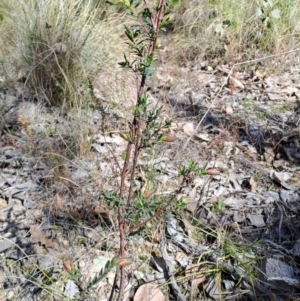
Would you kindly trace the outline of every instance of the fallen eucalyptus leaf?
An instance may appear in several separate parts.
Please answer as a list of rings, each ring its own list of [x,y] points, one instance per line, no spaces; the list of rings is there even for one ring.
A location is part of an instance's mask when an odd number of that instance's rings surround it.
[[[193,123],[190,122],[186,123],[183,127],[183,129],[184,133],[190,136],[194,134],[195,131]]]
[[[146,283],[139,287],[135,295],[133,300],[136,301],[163,301],[166,299],[165,298],[162,292],[158,286],[156,284],[152,283]]]

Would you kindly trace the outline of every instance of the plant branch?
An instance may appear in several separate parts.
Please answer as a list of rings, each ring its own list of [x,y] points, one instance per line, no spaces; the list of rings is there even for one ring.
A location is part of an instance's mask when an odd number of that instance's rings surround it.
[[[138,225],[128,230],[128,233],[132,233],[135,232],[150,221],[159,216],[163,213],[166,212],[167,208],[176,200],[177,195],[181,193],[185,183],[187,180],[189,176],[189,173],[187,173],[183,178],[180,185],[175,192],[173,197],[171,197],[167,203],[164,206],[154,213],[148,218],[142,222]]]
[[[165,0],[159,0],[158,5],[154,9],[155,15],[154,19],[150,10],[147,5],[146,0],[144,0],[145,7],[140,13],[135,11],[135,8],[139,6],[139,1],[135,6],[134,1],[126,2],[127,1],[120,2],[136,19],[140,28],[136,30],[132,30],[125,26],[125,33],[129,41],[128,45],[132,49],[131,53],[135,55],[137,59],[130,62],[124,54],[125,62],[120,63],[121,66],[129,68],[133,72],[138,75],[136,79],[137,81],[137,97],[134,112],[134,116],[132,120],[130,134],[126,137],[128,142],[126,150],[125,162],[121,174],[121,180],[119,194],[117,201],[118,203],[118,222],[120,241],[120,247],[119,254],[122,258],[125,253],[126,221],[124,216],[125,210],[129,208],[133,195],[134,181],[140,150],[142,149],[141,142],[141,124],[147,120],[148,106],[145,91],[146,80],[150,73],[149,69],[153,61],[153,57],[160,28]],[[124,294],[125,272],[124,266],[120,266],[120,286],[117,301],[121,301]],[[126,188],[125,185],[126,179],[128,172],[130,176],[127,197],[126,205],[124,201]],[[146,121],[146,127],[148,131],[150,126]],[[132,158],[132,166],[129,171],[129,165]],[[159,134],[155,130],[154,133]],[[151,122],[154,124],[154,120]],[[134,145],[134,151],[132,149]]]

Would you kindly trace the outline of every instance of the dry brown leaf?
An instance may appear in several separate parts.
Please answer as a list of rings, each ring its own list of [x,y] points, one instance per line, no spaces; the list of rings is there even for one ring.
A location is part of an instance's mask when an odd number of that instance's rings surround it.
[[[151,191],[147,191],[147,190],[142,193],[143,198],[147,199],[151,197],[153,193]]]
[[[215,203],[218,201],[218,197],[217,196],[213,194],[209,200],[206,205],[207,205],[208,208],[211,208],[214,204]]]
[[[47,238],[43,232],[36,226],[32,226],[29,231],[31,235],[31,242],[34,243],[40,243],[46,247],[49,248],[54,248],[54,244],[52,240]]]
[[[216,169],[212,168],[208,168],[206,171],[207,174],[210,175],[219,175],[220,173],[220,171]]]
[[[187,199],[185,200],[186,204],[185,209],[190,212],[193,213],[194,213],[198,206],[198,202],[197,201],[189,200],[191,199]]]
[[[183,218],[182,221],[185,227],[185,229],[187,232],[189,237],[192,237],[193,232],[196,231],[196,227],[191,224],[187,219]]]
[[[155,284],[151,283],[146,283],[139,287],[135,295],[133,300],[136,301],[163,301],[166,299],[165,298],[162,292],[159,287]]]
[[[100,204],[95,207],[95,213],[97,213],[104,223],[108,226],[112,225],[113,223],[111,217],[111,213],[110,215],[109,210],[105,202],[101,202]]]
[[[66,53],[68,49],[68,46],[67,48],[66,44],[59,42],[57,43],[56,43],[51,47],[54,52],[58,54],[61,53]]]
[[[260,71],[256,70],[254,74],[254,79],[260,79],[258,80],[263,81],[267,75],[267,73],[265,72]]]
[[[70,273],[72,270],[72,266],[70,262],[69,261],[65,261],[64,260],[63,265],[66,271]]]
[[[176,139],[177,138],[173,135],[169,134],[166,134],[162,136],[161,141],[166,142],[174,142]]]
[[[249,182],[251,186],[251,191],[253,192],[257,190],[257,186],[258,186],[257,182],[255,181],[253,177],[251,177]]]
[[[180,261],[180,260],[188,258],[186,257],[188,256],[184,253],[179,251],[177,251],[175,255],[175,257],[176,261]]]
[[[59,194],[60,193],[57,193],[55,199],[56,208],[62,210],[64,209],[64,207],[62,203],[62,200]]]
[[[205,271],[206,269],[204,265],[202,265],[198,266],[188,267],[186,270],[186,276],[189,278],[191,278],[191,282],[192,286],[197,286],[206,280]]]
[[[266,146],[264,155],[266,162],[271,163],[274,161],[275,155],[274,149],[270,147],[267,147]]]
[[[230,77],[231,82],[233,82],[235,88],[236,87],[237,87],[241,89],[244,89],[245,87],[242,82],[237,79],[233,77]]]

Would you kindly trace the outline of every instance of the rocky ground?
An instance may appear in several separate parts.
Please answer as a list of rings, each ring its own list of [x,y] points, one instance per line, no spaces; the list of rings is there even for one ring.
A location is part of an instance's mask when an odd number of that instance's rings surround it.
[[[279,74],[255,70],[247,71],[229,66],[211,66],[205,62],[198,65],[158,69],[158,85],[152,88],[150,97],[164,106],[163,118],[169,117],[173,120],[171,134],[176,137],[175,141],[162,145],[152,153],[143,153],[138,163],[140,172],[136,176],[136,191],[149,192],[162,200],[173,194],[181,183],[178,168],[192,159],[204,170],[203,176],[195,175],[186,183],[181,196],[188,201],[181,215],[160,215],[155,222],[127,237],[127,251],[133,262],[126,270],[126,300],[150,300],[145,297],[152,289],[156,292],[152,300],[300,300],[299,260],[300,252],[299,212],[300,166],[300,65],[297,61]],[[80,299],[77,293],[83,289],[66,270],[68,262],[80,275],[80,281],[84,283],[95,275],[118,253],[119,241],[115,209],[105,202],[102,194],[118,190],[122,157],[127,142],[119,136],[119,130],[112,130],[120,119],[117,113],[109,110],[109,104],[104,102],[100,109],[96,106],[85,115],[86,135],[82,141],[89,151],[85,153],[79,150],[75,134],[81,130],[73,126],[76,118],[55,108],[50,108],[35,102],[13,89],[3,88],[0,93],[1,129],[0,152],[0,300],[109,300],[114,280],[114,272],[95,286],[95,290]],[[214,170],[213,176],[204,172],[210,168]],[[149,170],[156,175],[150,182]],[[260,273],[253,267],[258,263]]]

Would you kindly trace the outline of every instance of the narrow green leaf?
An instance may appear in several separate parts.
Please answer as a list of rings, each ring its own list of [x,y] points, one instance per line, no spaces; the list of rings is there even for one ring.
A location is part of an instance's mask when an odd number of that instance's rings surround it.
[[[134,3],[134,8],[136,8],[140,5],[142,0],[137,0],[135,4]]]
[[[125,33],[127,37],[130,41],[134,42],[133,34],[131,30],[125,25],[124,24],[125,29]]]

